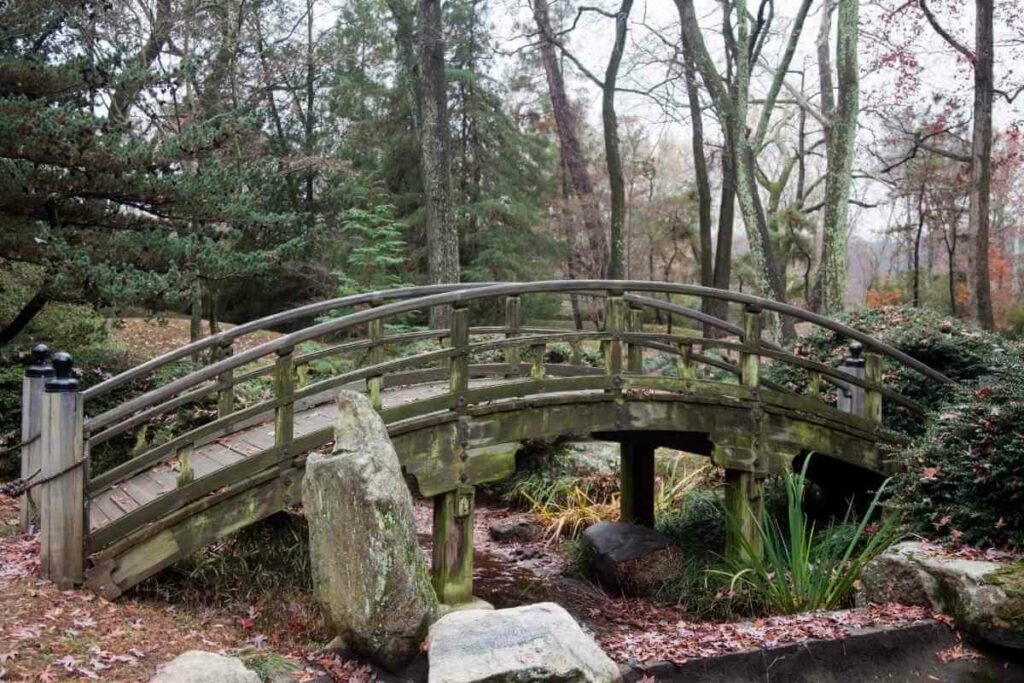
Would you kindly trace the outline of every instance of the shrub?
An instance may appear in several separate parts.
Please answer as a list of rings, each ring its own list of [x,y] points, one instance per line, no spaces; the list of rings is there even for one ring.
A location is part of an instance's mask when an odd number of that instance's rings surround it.
[[[928,422],[925,434],[904,455],[905,472],[897,479],[897,498],[918,530],[930,537],[985,546],[1024,547],[1024,437],[1024,352],[1018,347],[1009,351],[992,376],[975,386],[962,386],[954,390],[948,400]]]
[[[903,306],[860,310],[849,313],[841,318],[842,322],[889,344],[957,381],[971,383],[985,374],[998,357],[996,350],[1006,343],[998,336],[984,331],[970,323],[926,309]],[[886,359],[883,365],[884,379],[887,385],[930,409],[937,407],[947,394],[947,389],[894,361]],[[796,346],[796,353],[836,368],[847,354],[850,340],[841,335],[819,328],[800,338]],[[805,371],[774,363],[765,370],[765,378],[801,391],[806,390],[811,380]],[[887,401],[884,405],[886,426],[912,434],[919,434],[923,428],[919,417]]]
[[[762,552],[758,552],[741,534],[739,520],[728,518],[728,524],[742,545],[738,557],[728,559],[728,570],[714,572],[728,575],[733,586],[750,595],[753,602],[765,605],[772,613],[787,614],[823,609],[836,609],[847,603],[863,567],[896,541],[899,536],[898,518],[892,514],[869,528],[885,484],[879,489],[867,511],[851,532],[848,527],[851,523],[850,514],[839,525],[831,523],[819,534],[804,512],[804,496],[807,482],[806,473],[811,458],[807,458],[799,474],[786,473],[784,479],[787,502],[787,517],[783,525],[769,514],[764,515],[757,525]]]

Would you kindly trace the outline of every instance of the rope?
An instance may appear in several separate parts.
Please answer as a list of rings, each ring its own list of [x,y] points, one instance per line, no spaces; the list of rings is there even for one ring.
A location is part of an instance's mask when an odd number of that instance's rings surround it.
[[[18,450],[25,448],[40,439],[40,435],[36,435],[36,436],[28,440],[4,449],[0,449],[0,458],[3,458]]]
[[[24,494],[31,489],[59,478],[68,473],[84,465],[88,462],[88,458],[84,458],[75,462],[61,470],[36,481],[32,480],[41,473],[41,468],[26,479],[18,478],[0,485],[0,494],[11,498],[15,498]]]

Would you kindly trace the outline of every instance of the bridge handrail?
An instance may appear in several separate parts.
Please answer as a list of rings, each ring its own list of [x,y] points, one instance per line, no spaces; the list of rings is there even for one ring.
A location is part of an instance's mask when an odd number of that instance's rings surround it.
[[[790,316],[831,330],[863,344],[932,380],[945,384],[956,384],[952,379],[893,347],[849,326],[791,305],[778,303],[758,296],[696,285],[643,281],[611,280],[557,280],[523,283],[486,284],[455,289],[440,285],[426,287],[429,291],[446,290],[419,297],[402,299],[391,303],[351,313],[336,319],[325,321],[267,342],[219,361],[128,401],[105,413],[101,422],[94,418],[86,422],[86,430],[92,430],[171,397],[217,376],[279,351],[374,320],[412,311],[438,306],[465,303],[487,298],[535,293],[575,293],[645,291],[713,298],[741,304]],[[672,312],[675,305],[649,298],[642,304]],[[372,295],[357,297],[364,303],[376,300]],[[411,296],[408,290],[393,290],[405,297]],[[352,297],[346,305],[355,305]]]

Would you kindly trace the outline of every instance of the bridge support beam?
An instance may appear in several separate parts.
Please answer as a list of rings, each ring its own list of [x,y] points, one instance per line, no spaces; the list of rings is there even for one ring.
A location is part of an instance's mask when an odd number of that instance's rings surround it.
[[[653,528],[655,521],[655,447],[644,443],[631,443],[625,442],[620,445],[620,461],[621,521]]]
[[[54,374],[50,362],[50,351],[45,345],[39,344],[33,350],[33,362],[27,369],[23,380],[22,401],[21,440],[24,445],[21,451],[21,478],[27,481],[37,476],[41,469],[41,414],[45,381]],[[22,497],[20,505],[20,528],[23,533],[28,533],[32,525],[39,522],[39,488],[29,488]]]
[[[473,601],[472,589],[473,579],[473,524],[474,490],[473,486],[461,486],[454,490],[434,496],[432,575],[432,582],[439,601],[449,606]]]
[[[761,481],[755,473],[729,469],[725,469],[725,506],[728,519],[725,554],[727,559],[735,560],[749,555],[760,556],[762,552],[762,542],[759,525],[763,517],[763,501],[761,495]]]

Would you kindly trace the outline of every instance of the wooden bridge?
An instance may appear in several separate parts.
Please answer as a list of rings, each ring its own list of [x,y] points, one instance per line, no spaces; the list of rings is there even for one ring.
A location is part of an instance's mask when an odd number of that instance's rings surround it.
[[[443,602],[468,601],[472,588],[472,504],[474,487],[513,475],[516,451],[524,440],[573,436],[621,442],[622,519],[643,524],[654,523],[654,449],[662,445],[709,456],[726,471],[726,504],[743,520],[758,516],[759,482],[813,451],[820,471],[842,482],[890,471],[880,448],[901,438],[882,427],[883,400],[915,413],[922,408],[882,384],[883,356],[940,383],[952,380],[862,332],[791,306],[740,293],[681,284],[638,281],[551,281],[547,282],[429,286],[374,292],[313,304],[236,327],[175,350],[81,392],[66,354],[55,354],[51,368],[42,349],[24,381],[23,473],[42,482],[25,496],[23,523],[40,522],[43,573],[64,586],[82,583],[110,598],[211,542],[299,502],[306,454],[332,444],[336,393],[342,388],[364,389],[382,414],[414,493],[435,499],[433,581]],[[826,328],[864,346],[839,369],[814,362],[761,338],[765,315],[783,316]],[[556,299],[584,306],[599,322],[567,330],[521,320],[531,302]],[[805,395],[761,378],[765,364],[784,364],[805,370],[813,380]],[[204,403],[217,406],[205,422],[152,439],[176,412]],[[737,325],[675,302],[721,299],[736,309]],[[90,468],[89,459],[117,444],[133,454],[105,472]],[[444,329],[413,329],[407,321],[424,318],[439,306],[450,322]],[[297,330],[256,346],[243,343],[255,331],[282,328]],[[161,384],[155,380],[192,358],[191,372]],[[504,324],[472,325],[471,317],[502,318]],[[663,362],[659,371],[648,371],[644,353]],[[99,411],[97,405],[123,394],[122,402]],[[126,390],[148,379],[148,392]],[[722,335],[701,336],[692,323]],[[823,397],[839,394],[836,407]]]

